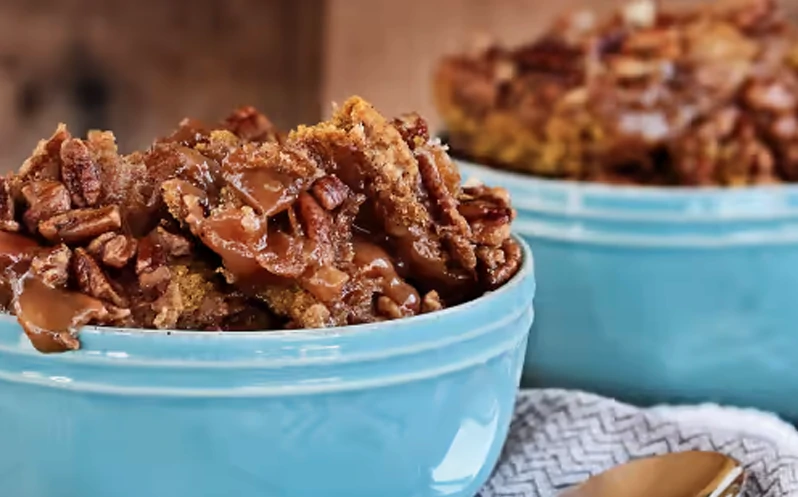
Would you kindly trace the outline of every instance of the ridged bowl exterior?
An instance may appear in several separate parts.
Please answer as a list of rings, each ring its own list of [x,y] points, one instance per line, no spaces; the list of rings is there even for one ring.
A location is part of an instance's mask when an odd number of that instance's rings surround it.
[[[613,186],[541,179],[463,163],[461,167],[464,179],[475,178],[508,188],[518,212],[514,230],[529,242],[535,254],[538,291],[535,302],[536,314],[524,374],[524,384],[586,389],[640,403],[712,401],[772,410],[798,421],[798,185],[736,188],[665,188]]]
[[[45,356],[32,349],[13,317],[0,316],[0,497],[471,497],[486,480],[496,462],[508,430],[533,315],[532,303],[535,287],[531,254],[526,246],[523,270],[504,287],[475,301],[439,312],[392,322],[329,330],[229,334],[90,328],[81,331],[82,350]]]

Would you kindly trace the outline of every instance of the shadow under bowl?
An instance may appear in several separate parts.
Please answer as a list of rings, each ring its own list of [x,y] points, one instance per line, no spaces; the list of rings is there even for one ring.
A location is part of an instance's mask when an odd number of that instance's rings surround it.
[[[514,230],[529,242],[535,254],[538,291],[535,302],[536,315],[524,370],[524,385],[586,389],[635,403],[688,402],[715,402],[766,409],[798,421],[798,304],[798,184],[741,188],[670,188],[617,186],[542,179],[460,162],[464,181],[471,177],[509,189],[518,214]]]
[[[46,356],[34,350],[12,316],[0,316],[0,495],[19,497],[256,497],[269,496],[392,497],[473,496],[488,478],[507,435],[533,314],[532,303],[535,286],[531,253],[524,243],[524,263],[518,274],[502,288],[469,303],[430,314],[390,322],[331,329],[232,333],[164,331],[86,327],[81,333],[81,350]]]

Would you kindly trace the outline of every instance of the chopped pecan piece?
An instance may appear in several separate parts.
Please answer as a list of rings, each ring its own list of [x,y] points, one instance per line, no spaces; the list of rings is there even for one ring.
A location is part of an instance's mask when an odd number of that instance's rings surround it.
[[[209,200],[207,194],[201,189],[182,179],[172,179],[163,183],[161,187],[164,202],[167,206],[170,213],[181,225],[190,224],[204,217]]]
[[[33,259],[31,263],[31,270],[33,274],[40,278],[43,283],[54,288],[61,288],[66,287],[69,279],[69,271],[72,255],[72,251],[65,244],[61,244],[51,249],[37,254]]]
[[[477,249],[477,254],[480,260],[480,264],[479,268],[481,275],[481,279],[487,290],[494,290],[502,285],[510,279],[517,271],[520,266],[522,259],[522,254],[520,246],[511,239],[507,239],[502,243],[500,247],[490,247],[484,246]]]
[[[479,245],[500,246],[510,235],[510,225],[515,216],[515,212],[509,205],[507,192],[503,189],[480,186],[464,189],[459,211],[470,224],[474,239]]]
[[[61,163],[60,154],[62,143],[71,137],[64,124],[60,123],[53,135],[49,139],[40,141],[30,158],[26,160],[20,169],[17,175],[17,180],[40,180],[45,179],[56,180],[60,179],[60,173]]]
[[[26,225],[31,232],[35,232],[40,222],[48,219],[56,215],[67,212],[71,207],[69,192],[63,184],[57,181],[49,180],[41,180],[27,183],[22,187],[21,192],[29,206],[23,216]]]
[[[421,308],[421,312],[424,313],[434,312],[435,311],[440,310],[444,307],[439,295],[435,290],[433,290],[424,295],[422,299]]]
[[[224,123],[228,129],[245,141],[269,142],[278,140],[278,133],[276,128],[267,117],[260,113],[254,107],[248,106],[239,108],[235,111],[226,119]]]
[[[99,166],[86,142],[79,139],[74,138],[66,140],[62,145],[61,150],[62,167],[61,172],[62,180],[70,192],[73,204],[79,207],[95,206],[99,200],[102,190],[102,186]]]
[[[39,232],[47,239],[54,242],[76,243],[89,240],[110,231],[115,231],[121,228],[121,218],[118,205],[98,208],[76,209],[49,218],[39,223]]]
[[[168,256],[172,258],[187,256],[191,254],[192,246],[191,242],[184,236],[170,232],[159,226],[154,230],[153,235],[155,240],[163,249]]]
[[[151,290],[154,294],[159,295],[165,291],[172,274],[167,264],[167,255],[163,247],[157,241],[156,237],[152,234],[140,240],[138,244],[138,249],[135,269],[141,288],[145,290]]]
[[[105,246],[109,241],[119,235],[113,232],[109,232],[101,235],[96,238],[89,243],[86,247],[87,251],[98,260],[102,260],[102,256],[104,251]]]
[[[152,290],[154,294],[160,295],[164,292],[172,276],[172,272],[168,266],[159,266],[151,270],[143,270],[139,275],[139,283],[142,289],[147,290]]]
[[[198,150],[172,143],[155,145],[144,157],[149,174],[157,185],[175,178],[184,180],[203,191],[205,195],[212,197],[218,194],[217,180],[220,173],[218,161],[203,154]]]
[[[379,314],[390,319],[397,319],[412,315],[412,313],[409,309],[400,307],[399,305],[387,296],[382,295],[377,298],[377,310]]]
[[[315,198],[324,209],[331,211],[341,206],[346,199],[351,194],[349,189],[337,176],[325,176],[316,181],[313,185],[311,190]]]
[[[75,250],[72,266],[76,281],[81,291],[96,298],[109,302],[118,307],[127,307],[128,303],[113,287],[107,277],[93,257],[87,253],[85,249],[79,248]]]
[[[416,113],[411,113],[399,117],[393,120],[393,125],[400,133],[407,144],[413,148],[415,143],[420,142],[422,143],[428,141],[430,137],[428,127],[426,122],[421,116]]]
[[[185,237],[170,232],[159,226],[147,236],[139,241],[135,270],[141,288],[150,294],[162,296],[175,277],[174,266],[179,261],[191,254],[191,244]]]
[[[105,304],[107,315],[104,319],[104,322],[108,324],[113,324],[119,326],[130,326],[129,319],[132,314],[131,309],[117,307],[109,304]]]
[[[118,268],[124,267],[136,254],[138,244],[137,240],[127,235],[110,232],[99,236],[90,242],[86,250],[97,259],[101,261],[107,266]]]
[[[325,266],[315,271],[303,284],[303,287],[321,301],[327,303],[341,300],[346,284],[350,281],[350,277],[347,273],[332,266]]]

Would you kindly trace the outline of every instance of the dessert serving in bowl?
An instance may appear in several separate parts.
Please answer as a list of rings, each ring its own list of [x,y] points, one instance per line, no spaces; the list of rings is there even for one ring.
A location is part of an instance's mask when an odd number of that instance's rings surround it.
[[[417,115],[387,121],[362,99],[352,97],[328,121],[281,134],[253,109],[241,109],[217,127],[190,121],[143,152],[120,156],[110,133],[92,132],[86,140],[71,137],[63,126],[40,144],[20,171],[3,179],[0,236],[3,300],[9,312],[0,323],[0,495],[35,497],[78,494],[82,497],[320,495],[339,496],[472,496],[485,481],[496,461],[507,432],[531,324],[534,283],[531,255],[525,244],[509,235],[514,212],[503,188],[461,187],[458,170]]]
[[[491,46],[441,62],[435,80],[436,97],[454,154],[462,158],[462,175],[508,188],[519,215],[513,227],[531,243],[539,267],[536,315],[524,374],[528,384],[585,388],[636,402],[713,401],[761,407],[798,419],[798,372],[793,359],[798,337],[794,332],[798,316],[792,297],[798,290],[798,184],[798,38],[772,1],[737,1],[660,12],[653,3],[637,1],[602,22],[587,14],[568,15],[535,43],[514,49]]]

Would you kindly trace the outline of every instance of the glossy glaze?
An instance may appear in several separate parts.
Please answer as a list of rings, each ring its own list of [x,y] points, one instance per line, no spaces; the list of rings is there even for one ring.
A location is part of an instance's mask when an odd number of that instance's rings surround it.
[[[82,350],[45,356],[33,350],[13,318],[0,316],[0,497],[389,497],[472,496],[490,475],[506,436],[533,314],[531,304],[535,286],[530,252],[526,251],[523,271],[502,289],[471,303],[437,313],[375,325],[317,331],[227,334],[87,329],[81,334]]]
[[[513,227],[531,244],[537,263],[538,294],[535,301],[536,313],[524,375],[525,384],[582,388],[640,403],[711,401],[764,408],[798,421],[798,367],[795,360],[798,336],[798,185],[734,189],[706,189],[618,187],[538,179],[462,164],[464,178],[474,177],[509,188],[519,215]]]

